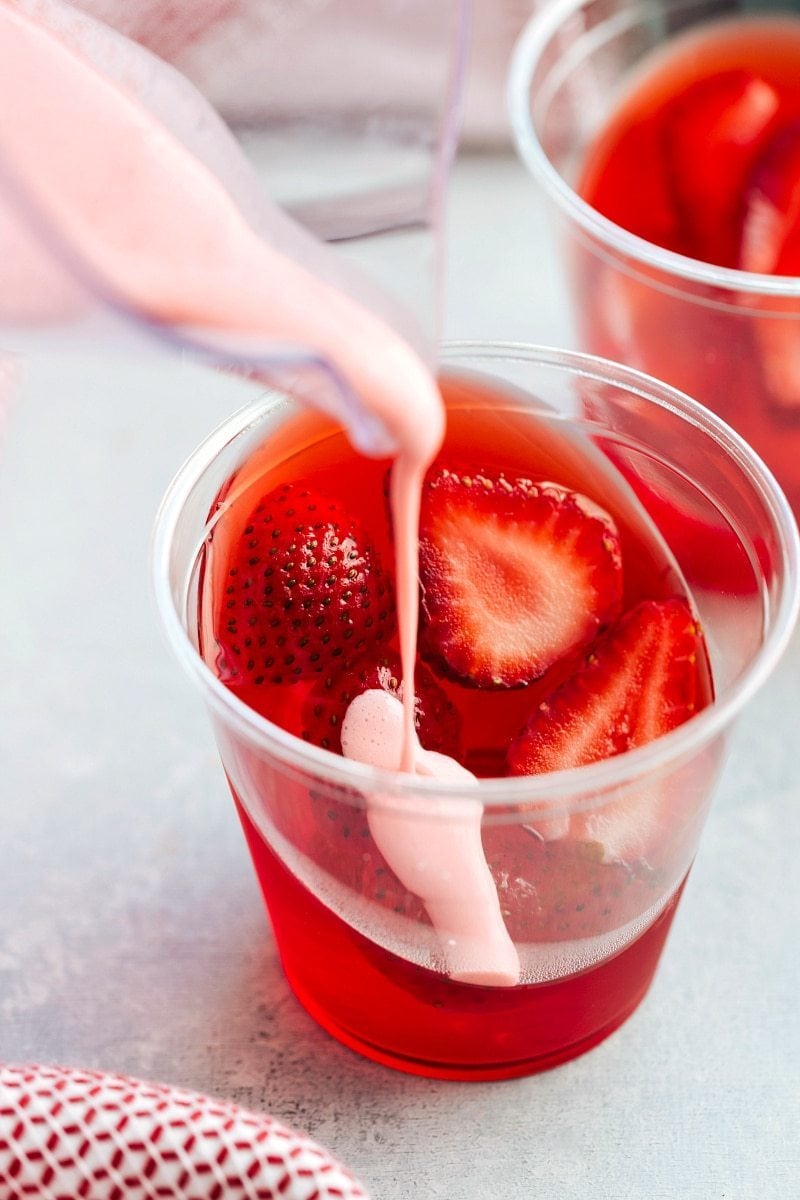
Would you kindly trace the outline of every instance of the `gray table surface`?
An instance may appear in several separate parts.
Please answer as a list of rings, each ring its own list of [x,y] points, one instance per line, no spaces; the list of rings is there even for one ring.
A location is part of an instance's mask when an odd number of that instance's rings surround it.
[[[364,1179],[376,1200],[424,1197],[566,1200],[787,1200],[800,1194],[800,968],[799,639],[743,719],[658,978],[645,1004],[619,1032],[589,1055],[546,1075],[499,1084],[454,1084],[415,1079],[365,1062],[326,1036],[296,1004],[285,985],[201,705],[160,639],[148,587],[148,535],[159,498],[178,463],[232,407],[230,387],[207,375],[169,363],[63,362],[51,357],[32,366],[7,432],[0,483],[0,795],[0,1059],[65,1063],[116,1071],[200,1089],[276,1115],[327,1144]],[[509,156],[463,159],[455,174],[451,199],[448,335],[570,344],[561,276],[533,187]]]

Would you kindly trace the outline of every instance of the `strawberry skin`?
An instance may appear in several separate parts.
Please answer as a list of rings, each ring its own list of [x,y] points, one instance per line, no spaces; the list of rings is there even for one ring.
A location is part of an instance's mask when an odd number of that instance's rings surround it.
[[[422,499],[420,554],[423,620],[421,647],[427,657],[441,662],[450,674],[477,687],[512,687],[524,685],[541,676],[559,658],[587,644],[617,616],[621,606],[622,576],[619,537],[611,518],[587,498],[547,483],[442,469],[426,480]]]
[[[767,274],[796,274],[800,266],[798,247],[800,240],[800,121],[794,121],[783,128],[768,142],[753,168],[745,189],[739,265],[744,270]]]
[[[510,934],[518,942],[553,942],[593,937],[623,926],[653,906],[663,894],[669,878],[641,861],[631,864],[604,861],[599,846],[593,842],[565,839],[556,842],[544,841],[531,827],[513,824],[483,827],[482,836],[487,862],[496,884],[502,913]]]
[[[702,701],[701,664],[705,662],[705,651],[699,627],[686,601],[678,597],[662,601],[643,601],[627,612],[616,627],[595,645],[581,668],[539,705],[519,738],[511,744],[506,758],[511,775],[534,774],[571,768],[608,758],[647,743],[677,727],[692,716]]]
[[[220,678],[232,688],[296,682],[339,667],[382,644],[394,632],[394,607],[391,584],[357,522],[332,501],[303,483],[292,481],[264,497],[249,516],[239,540],[229,551],[226,580],[216,623],[216,667]]]
[[[742,194],[754,160],[773,127],[780,102],[776,91],[763,79],[746,70],[731,70],[695,82],[667,106],[665,113],[665,145],[671,180],[679,213],[691,240],[691,252],[695,257],[724,266],[737,266],[737,258]]]
[[[303,710],[301,736],[307,741],[341,755],[341,725],[350,702],[367,690],[382,689],[402,700],[401,669],[399,655],[391,653],[378,658],[375,654],[366,655],[355,664],[348,665],[337,674],[327,674],[316,681],[309,694]],[[429,669],[422,662],[415,665],[414,682],[417,733],[423,748],[461,759],[460,735],[461,721],[458,713]]]

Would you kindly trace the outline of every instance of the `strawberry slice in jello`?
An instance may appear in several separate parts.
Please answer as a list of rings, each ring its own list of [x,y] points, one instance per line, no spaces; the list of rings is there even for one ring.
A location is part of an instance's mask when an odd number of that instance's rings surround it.
[[[420,573],[424,622],[422,643],[425,653],[456,677],[476,687],[512,687],[525,685],[544,674],[557,660],[587,644],[620,612],[622,575],[618,533],[610,516],[586,498],[553,485],[496,474],[441,469],[427,479],[423,493],[420,532]]]
[[[654,872],[646,862],[604,861],[599,844],[570,838],[545,841],[533,827],[493,825],[484,829],[483,836],[487,860],[498,890],[503,917],[514,940],[519,943],[549,943],[607,936],[609,930],[622,928],[659,903],[669,871]]]
[[[534,710],[524,731],[508,748],[508,767],[511,774],[521,775],[568,769],[607,759],[646,744],[680,726],[710,701],[709,672],[701,630],[686,600],[678,597],[663,601],[643,601],[627,612],[614,629],[594,644],[583,665]],[[645,855],[662,828],[670,827],[660,806],[676,804],[677,799],[646,783],[621,800],[587,812],[574,814],[554,831],[546,824],[539,831],[545,839],[553,835],[597,844],[604,860],[634,860]]]
[[[781,129],[767,144],[752,171],[745,191],[738,265],[744,270],[765,274],[800,276],[800,121],[794,121]],[[800,323],[797,310],[782,315],[779,299],[768,304],[775,311],[756,319],[754,324],[764,382],[774,410],[789,418],[800,419]]]
[[[773,128],[780,101],[775,89],[757,75],[745,70],[731,70],[695,82],[668,105],[664,113],[664,140],[670,184],[682,225],[687,232],[692,256],[722,266],[735,266],[737,261],[742,194],[754,161]]]
[[[800,274],[800,121],[794,121],[779,130],[766,144],[745,181],[743,200],[738,265],[742,270],[766,274]]]

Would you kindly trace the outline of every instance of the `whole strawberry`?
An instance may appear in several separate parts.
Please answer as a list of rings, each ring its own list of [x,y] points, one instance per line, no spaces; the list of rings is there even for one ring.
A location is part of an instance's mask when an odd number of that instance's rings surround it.
[[[229,547],[225,584],[215,621],[215,667],[220,678],[231,687],[291,683],[340,668],[380,645],[394,632],[393,587],[359,524],[337,504],[302,482],[290,482],[263,497],[243,525],[240,537]]]

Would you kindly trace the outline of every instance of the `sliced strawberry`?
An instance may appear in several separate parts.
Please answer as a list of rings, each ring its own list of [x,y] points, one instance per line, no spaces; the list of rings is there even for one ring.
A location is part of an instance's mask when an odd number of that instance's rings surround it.
[[[688,253],[687,235],[676,204],[664,149],[663,121],[660,112],[646,119],[641,119],[623,129],[616,123],[609,127],[593,151],[588,168],[579,186],[579,193],[600,213],[624,229],[650,242],[680,253]]]
[[[738,265],[744,270],[767,274],[797,274],[800,270],[800,121],[795,121],[781,129],[768,141],[752,168],[745,184]]]
[[[526,684],[542,675],[557,659],[592,640],[620,612],[622,576],[618,533],[610,517],[584,497],[544,483],[441,469],[426,481],[422,500],[420,562],[424,624],[421,645],[426,656],[441,660],[452,674],[478,687],[512,687]]]
[[[334,502],[302,483],[288,483],[263,498],[244,523],[239,540],[229,549],[225,585],[214,623],[215,650],[204,649],[205,656],[213,658],[218,675],[228,686],[252,691],[253,686],[296,682],[331,670],[381,645],[394,631],[394,609],[391,585],[359,524]]]
[[[678,597],[664,601],[643,601],[630,610],[610,633],[595,645],[581,669],[538,706],[520,737],[509,748],[507,759],[510,774],[519,775],[566,769],[605,759],[650,742],[688,720],[703,701],[705,652],[699,627],[686,601]]]
[[[496,885],[504,920],[511,936],[518,944],[579,939],[610,933],[648,911],[664,894],[666,880],[673,878],[641,862],[630,865],[605,861],[597,844],[569,839],[556,842],[544,841],[533,829],[522,824],[486,826],[482,833],[485,855]]]
[[[738,253],[742,195],[754,161],[773,128],[779,104],[778,93],[765,81],[747,70],[730,70],[695,82],[668,105],[665,111],[665,144],[672,188],[683,224],[691,238],[691,252],[695,257],[724,266],[736,266]]]
[[[379,658],[370,654],[335,675],[328,674],[319,678],[310,692],[303,708],[301,735],[306,741],[341,754],[341,725],[348,706],[355,697],[370,689],[382,689],[402,699],[401,668],[398,654],[389,654]],[[423,663],[416,663],[414,680],[417,730],[422,747],[460,759],[460,717],[431,672]]]
[[[752,171],[745,194],[739,264],[742,269],[759,273],[800,276],[800,121],[794,121],[780,130],[768,143]],[[796,314],[788,310],[780,311],[780,301],[770,301],[763,317],[754,316],[751,321],[758,348],[758,358],[768,402],[774,415],[795,423],[800,416],[800,330]],[[767,457],[774,469],[781,456],[781,446],[776,444]],[[759,411],[758,433],[764,427],[763,412]]]
[[[712,699],[710,672],[704,643],[697,622],[684,598],[661,601],[643,601],[628,612],[612,632],[598,642],[582,668],[538,707],[519,739],[509,748],[508,764],[511,774],[527,774],[576,767],[616,755],[651,741],[682,724]],[[668,860],[674,846],[684,869],[689,856],[681,849],[710,791],[710,775],[716,767],[699,755],[676,775],[634,781],[605,803],[571,816],[555,832],[555,837],[590,844],[590,851],[603,863]],[[550,821],[537,831],[543,838],[551,837]]]

